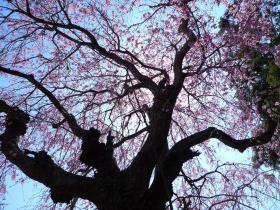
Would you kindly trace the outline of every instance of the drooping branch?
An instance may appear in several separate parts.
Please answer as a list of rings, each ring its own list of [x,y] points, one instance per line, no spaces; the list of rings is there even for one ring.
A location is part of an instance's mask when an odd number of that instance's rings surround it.
[[[30,18],[37,23],[40,23],[45,25],[47,30],[54,31],[55,31],[67,39],[68,39],[78,44],[87,46],[92,49],[96,51],[101,55],[108,59],[109,59],[126,68],[142,83],[144,87],[148,89],[152,92],[156,91],[157,87],[155,83],[151,78],[142,74],[133,63],[128,60],[123,58],[111,51],[109,51],[102,47],[98,42],[95,36],[89,31],[85,28],[70,22],[66,24],[56,21],[57,22],[44,19],[37,17],[33,14],[32,14],[30,10],[25,10],[21,8],[18,8],[12,11],[17,12],[26,16]],[[88,42],[75,39],[66,33],[58,29],[76,30],[80,32],[86,36],[90,41]]]
[[[37,88],[46,95],[53,104],[61,113],[64,117],[64,120],[58,123],[53,125],[54,128],[58,126],[65,121],[67,121],[73,133],[78,137],[83,140],[82,145],[87,145],[83,148],[87,151],[82,152],[82,154],[86,154],[86,159],[88,159],[86,162],[82,161],[81,156],[80,157],[81,162],[92,166],[92,164],[88,164],[88,160],[90,162],[95,161],[95,167],[104,174],[111,174],[119,171],[119,170],[113,157],[113,146],[111,146],[112,151],[109,152],[106,150],[111,149],[99,142],[99,137],[95,139],[92,130],[96,130],[99,134],[99,131],[93,128],[87,130],[82,128],[77,124],[76,120],[73,115],[69,114],[67,110],[63,107],[54,95],[39,82],[35,79],[33,75],[28,75],[18,71],[8,69],[0,66],[0,71],[26,79]]]
[[[70,114],[62,105],[55,96],[38,81],[36,80],[32,74],[27,74],[14,70],[13,70],[0,66],[0,72],[2,72],[19,77],[27,80],[43,93],[44,93],[57,109],[63,116],[68,123],[72,131],[76,136],[81,138],[84,136],[85,132],[85,130],[80,127],[77,123],[73,115]]]
[[[29,121],[29,116],[18,108],[9,106],[6,102],[0,100],[0,112],[6,113],[5,129],[4,133],[0,135],[1,151],[9,161],[16,165],[24,173],[30,178],[43,184],[51,189],[51,196],[55,202],[69,202],[74,197],[79,197],[93,201],[98,200],[100,192],[98,193],[96,181],[93,179],[72,174],[65,171],[53,162],[50,156],[45,151],[35,152],[27,150],[24,152],[19,148],[17,144],[20,136],[25,135],[27,128],[27,124]],[[29,154],[35,155],[33,157],[27,156]]]
[[[266,96],[263,96],[260,101],[255,105],[257,105],[257,109],[262,118],[266,121],[266,126],[267,126],[266,130],[257,136],[240,140],[236,139],[224,132],[214,127],[210,127],[204,131],[198,132],[188,137],[183,139],[176,144],[172,147],[179,152],[183,152],[184,148],[190,148],[203,142],[211,138],[215,138],[219,140],[229,147],[236,149],[241,152],[244,152],[247,148],[251,147],[265,144],[270,142],[278,125],[278,120],[271,117],[262,107],[265,100]]]
[[[247,148],[251,147],[265,144],[271,141],[271,140],[278,125],[278,121],[277,120],[270,117],[269,115],[262,107],[265,97],[259,101],[257,105],[257,109],[260,114],[265,121],[266,121],[266,125],[267,127],[265,131],[257,136],[240,140],[238,140],[234,138],[226,133],[216,128],[212,127],[209,128],[203,131],[197,133],[191,136],[184,139],[177,143],[179,146],[177,147],[184,146],[182,147],[187,146],[187,148],[189,148],[193,146],[201,143],[211,138],[215,138],[219,140],[229,147],[239,150],[240,152],[244,152]]]

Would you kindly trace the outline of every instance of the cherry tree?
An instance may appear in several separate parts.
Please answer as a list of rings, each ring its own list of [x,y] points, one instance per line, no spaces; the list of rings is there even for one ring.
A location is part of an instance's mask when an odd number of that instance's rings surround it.
[[[279,2],[275,0],[236,1],[218,0],[209,1],[181,0],[138,1],[134,0],[115,1],[41,0],[9,0],[2,3],[0,8],[0,74],[1,90],[0,94],[1,130],[1,173],[0,194],[5,197],[5,179],[10,176],[17,182],[24,182],[26,178],[19,178],[18,174],[21,170],[27,177],[41,183],[48,189],[42,194],[40,208],[51,209],[74,209],[76,205],[82,208],[111,209],[159,209],[255,209],[264,204],[267,197],[276,197],[280,190],[276,171],[261,167],[267,160],[267,155],[273,155],[273,167],[278,163],[279,149],[280,83],[280,58],[278,16]],[[241,153],[252,148],[256,157],[255,164],[237,162],[233,156],[231,162],[224,161],[223,154],[230,149]],[[225,14],[220,18],[215,12],[225,10]]]

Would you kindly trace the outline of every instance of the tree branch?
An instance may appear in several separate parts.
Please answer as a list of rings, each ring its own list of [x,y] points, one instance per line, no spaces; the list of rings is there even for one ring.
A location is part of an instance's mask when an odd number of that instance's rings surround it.
[[[57,109],[63,116],[68,123],[73,133],[78,137],[82,138],[84,135],[86,131],[87,130],[82,129],[77,123],[74,117],[74,116],[67,112],[67,111],[60,103],[55,96],[38,81],[37,81],[31,73],[30,75],[14,70],[13,70],[0,66],[0,72],[4,72],[5,73],[23,78],[27,80],[37,88],[43,93],[44,93]]]
[[[183,163],[199,155],[200,153],[189,149],[185,149],[184,153],[177,153],[177,151],[171,149],[166,155],[162,162],[159,165],[156,171],[154,179],[152,184],[148,191],[147,191],[145,195],[147,198],[145,203],[146,207],[159,206],[163,208],[166,202],[171,199],[172,195],[173,195],[172,182],[175,180],[179,173],[182,167]]]
[[[183,66],[183,61],[185,56],[189,51],[193,45],[194,45],[197,40],[197,37],[191,29],[189,28],[188,23],[189,20],[187,19],[182,19],[182,22],[180,26],[179,27],[179,32],[185,34],[188,38],[183,45],[180,50],[176,52],[174,62],[174,75],[175,75],[174,79],[174,83],[175,85],[184,83],[183,82],[184,78],[182,64]]]
[[[25,11],[20,8],[17,9],[19,10],[15,10],[15,11],[24,15],[25,15],[33,20],[38,23],[41,23],[47,25],[49,30],[55,30],[65,37],[72,41],[77,42],[77,40],[75,40],[71,37],[64,33],[63,33],[57,29],[59,28],[66,29],[70,30],[73,29],[81,32],[87,36],[90,41],[90,42],[79,43],[85,45],[86,45],[94,50],[95,50],[103,56],[114,61],[115,62],[125,67],[142,83],[144,87],[148,88],[150,91],[155,92],[157,89],[156,83],[150,78],[149,77],[142,74],[136,67],[133,63],[127,60],[112,52],[107,50],[101,46],[99,44],[95,37],[91,32],[84,28],[78,25],[74,24],[70,22],[67,24],[56,22],[51,21],[39,18],[33,15],[31,12]]]
[[[267,143],[271,140],[278,123],[270,119],[267,130],[258,136],[241,140],[237,140],[232,137],[224,132],[216,128],[211,127],[203,131],[198,132],[188,137],[183,139],[173,146],[166,155],[162,162],[160,163],[153,182],[150,188],[147,193],[148,201],[147,205],[152,205],[158,203],[157,205],[162,205],[166,202],[172,197],[172,183],[178,175],[182,167],[183,163],[192,158],[199,155],[199,152],[194,151],[190,150],[190,148],[212,138],[216,138],[228,146],[243,152],[249,147],[260,145]]]
[[[205,141],[212,138],[215,138],[219,140],[229,147],[236,149],[240,152],[244,152],[247,148],[255,146],[262,145],[267,143],[272,140],[271,139],[275,131],[277,126],[277,122],[273,121],[271,121],[268,125],[268,127],[266,131],[259,135],[255,137],[248,138],[240,140],[238,140],[234,138],[222,131],[216,128],[212,127],[207,128],[203,131],[199,132],[188,137],[183,139],[175,145],[174,145],[173,149],[176,150],[181,153],[186,149],[204,142]]]
[[[65,171],[53,162],[51,158],[45,151],[35,152],[28,151],[25,153],[18,147],[17,143],[20,136],[25,134],[27,129],[27,124],[29,121],[29,116],[25,113],[17,108],[10,106],[0,99],[0,112],[6,113],[5,132],[0,136],[1,150],[7,159],[18,167],[30,178],[43,184],[51,189],[51,196],[55,202],[69,202],[73,197],[78,197],[94,201],[100,196],[98,192],[99,191],[95,180],[91,178],[75,175]],[[33,154],[35,157],[30,157],[26,154]]]

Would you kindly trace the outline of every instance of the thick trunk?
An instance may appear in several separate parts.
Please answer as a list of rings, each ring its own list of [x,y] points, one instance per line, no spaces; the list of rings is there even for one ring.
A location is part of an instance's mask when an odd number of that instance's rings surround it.
[[[134,178],[126,172],[128,171],[122,171],[117,175],[113,177],[107,179],[100,180],[103,184],[103,189],[100,189],[100,193],[103,193],[102,199],[95,203],[99,210],[164,210],[165,203],[168,196],[165,191],[163,191],[159,188],[154,188],[154,190],[150,191],[146,188],[145,192],[139,194],[139,188],[138,183],[134,183]],[[150,180],[145,180],[148,182]]]

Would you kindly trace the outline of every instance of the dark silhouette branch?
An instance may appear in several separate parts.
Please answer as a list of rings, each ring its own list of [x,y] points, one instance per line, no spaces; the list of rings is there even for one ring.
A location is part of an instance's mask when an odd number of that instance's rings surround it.
[[[277,122],[270,119],[267,130],[258,136],[241,140],[237,140],[232,137],[224,132],[216,128],[211,127],[203,131],[198,132],[188,137],[183,139],[174,145],[169,151],[166,156],[158,165],[154,180],[151,186],[146,195],[149,199],[147,199],[147,205],[151,205],[155,204],[164,206],[165,203],[171,198],[173,193],[172,188],[172,183],[176,178],[178,176],[183,164],[187,161],[200,154],[199,152],[193,151],[190,148],[212,138],[215,138],[219,140],[229,147],[236,149],[241,152],[244,152],[247,148],[268,143],[271,139],[277,126]]]
[[[47,26],[47,29],[52,31],[54,30],[61,35],[70,40],[76,43],[78,43],[82,45],[85,45],[96,51],[101,55],[115,62],[120,65],[125,67],[142,83],[144,87],[148,88],[150,91],[155,92],[157,88],[156,84],[154,83],[152,79],[147,76],[143,75],[132,62],[129,61],[112,52],[113,51],[108,51],[99,44],[95,37],[91,32],[84,28],[78,25],[74,24],[70,22],[67,24],[62,23],[53,21],[46,20],[35,16],[29,11],[24,11],[23,9],[19,8],[18,9],[14,11],[19,13],[25,15],[33,20],[37,23],[41,23]],[[90,41],[91,42],[83,42],[75,39],[60,30],[58,28],[72,30],[76,30],[86,35]]]
[[[36,80],[32,74],[27,74],[14,70],[13,70],[0,66],[0,72],[2,72],[22,78],[26,79],[27,80],[38,89],[48,97],[48,98],[57,109],[63,116],[68,123],[73,133],[78,137],[83,137],[85,133],[85,130],[80,127],[77,123],[73,115],[70,114],[62,105],[55,96],[38,81]]]
[[[272,140],[271,139],[277,126],[277,122],[273,121],[271,121],[268,126],[267,130],[261,134],[257,136],[240,140],[238,140],[218,129],[213,127],[210,127],[202,131],[196,133],[188,137],[181,140],[181,141],[174,145],[173,149],[180,153],[184,153],[185,148],[190,148],[203,142],[209,139],[214,138],[218,139],[226,145],[232,148],[236,149],[240,152],[244,152],[247,148],[255,146],[262,145],[267,143]]]
[[[189,27],[187,21],[188,23],[188,20],[182,19],[182,22],[180,26],[179,27],[179,32],[180,32],[187,36],[187,39],[181,48],[177,51],[176,52],[174,60],[174,84],[181,87],[184,80],[185,75],[183,73],[183,66],[182,68],[184,58],[189,51],[196,42],[197,41],[197,37],[194,33]]]
[[[123,143],[138,136],[147,131],[148,131],[148,127],[146,127],[138,131],[131,135],[124,137],[118,142],[113,145],[114,148],[121,146]]]
[[[26,150],[23,152],[17,145],[19,137],[25,134],[27,129],[27,124],[29,121],[29,116],[25,113],[17,108],[9,106],[8,104],[1,100],[0,101],[0,112],[6,113],[5,129],[4,133],[0,135],[1,151],[9,161],[17,166],[24,173],[30,178],[43,184],[51,189],[51,196],[54,202],[63,202],[68,203],[73,197],[79,197],[93,201],[94,201],[100,197],[100,192],[98,189],[97,183],[94,179],[75,175],[65,171],[53,162],[52,158],[44,151],[37,152]],[[33,157],[27,156],[29,155],[27,154],[35,156]]]

